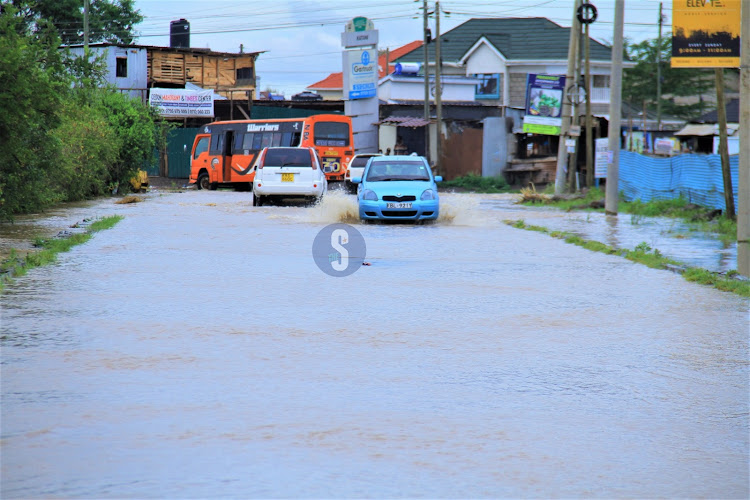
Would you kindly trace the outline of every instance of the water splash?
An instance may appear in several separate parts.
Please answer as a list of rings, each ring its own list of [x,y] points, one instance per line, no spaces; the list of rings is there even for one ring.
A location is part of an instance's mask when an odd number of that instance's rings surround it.
[[[302,216],[305,222],[320,223],[360,223],[359,212],[356,197],[341,191],[328,191],[321,201],[309,209],[305,211]]]
[[[458,226],[485,226],[489,225],[489,219],[486,215],[485,210],[480,209],[480,198],[473,196],[463,196],[459,194],[446,193],[440,193],[440,214],[437,222],[440,224],[448,224]]]

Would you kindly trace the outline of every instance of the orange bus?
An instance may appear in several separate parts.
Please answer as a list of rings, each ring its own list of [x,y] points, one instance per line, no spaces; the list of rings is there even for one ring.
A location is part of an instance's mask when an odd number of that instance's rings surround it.
[[[293,147],[308,146],[316,149],[328,181],[342,181],[354,152],[352,124],[350,117],[342,115],[322,114],[302,118],[220,121],[209,123],[195,137],[191,155],[190,184],[197,184],[198,189],[215,189],[221,185],[232,185],[239,189],[251,189],[254,173],[253,167],[260,152],[264,147],[281,146]]]

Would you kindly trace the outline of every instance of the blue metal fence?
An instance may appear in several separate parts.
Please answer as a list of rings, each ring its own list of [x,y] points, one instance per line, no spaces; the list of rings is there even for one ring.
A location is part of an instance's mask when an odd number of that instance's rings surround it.
[[[624,201],[640,200],[646,202],[653,200],[678,198],[682,196],[690,202],[706,207],[725,210],[724,187],[720,155],[708,155],[688,154],[667,158],[656,158],[648,157],[629,151],[621,150],[620,154],[618,190],[624,194]],[[732,155],[730,159],[733,194],[736,208],[738,204],[739,170],[739,155]]]

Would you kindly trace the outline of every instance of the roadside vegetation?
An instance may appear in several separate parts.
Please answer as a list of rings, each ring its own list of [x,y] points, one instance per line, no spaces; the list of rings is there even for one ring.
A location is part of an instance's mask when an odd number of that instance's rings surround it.
[[[0,150],[3,160],[0,164],[0,221],[12,219],[14,215],[39,211],[59,202],[80,200],[124,190],[138,169],[153,158],[154,152],[163,140],[166,123],[147,105],[106,86],[104,62],[93,57],[76,59],[61,47],[61,32],[52,21],[65,25],[65,21],[54,17],[60,14],[50,1],[19,1],[2,7],[0,14],[0,78],[3,82],[3,90],[0,96]]]
[[[734,271],[726,274],[716,273],[700,268],[692,268],[665,256],[657,249],[653,249],[644,241],[631,250],[614,248],[603,243],[592,240],[587,240],[568,232],[560,231],[551,231],[543,226],[528,225],[522,220],[505,220],[506,224],[519,229],[536,231],[592,251],[621,256],[654,269],[662,269],[680,272],[686,280],[715,287],[720,290],[734,293],[744,297],[750,297],[750,281],[734,279],[738,274]]]
[[[502,175],[494,177],[484,177],[474,174],[468,174],[468,175],[456,178],[450,181],[444,181],[438,184],[440,190],[470,191],[480,193],[499,193],[512,192],[512,189]]]
[[[122,216],[110,216],[92,222],[84,232],[67,234],[62,237],[46,238],[35,238],[33,245],[40,250],[28,252],[24,257],[17,250],[12,249],[7,259],[0,263],[0,294],[4,289],[5,285],[11,282],[13,278],[25,275],[28,270],[55,262],[59,253],[66,252],[75,246],[89,241],[95,232],[111,228],[121,220]]]
[[[717,210],[700,206],[690,203],[683,197],[675,199],[665,200],[655,200],[645,203],[638,200],[630,202],[619,201],[618,206],[618,211],[623,213],[630,214],[635,224],[641,217],[667,217],[680,219],[687,223],[691,231],[698,231],[716,233],[723,243],[728,244],[736,241],[737,233],[736,221]],[[557,196],[553,194],[554,186],[549,186],[544,192],[540,193],[533,189],[521,189],[521,203],[528,206],[541,205],[549,206],[568,211],[575,210],[604,212],[605,192],[598,188],[593,188],[576,195],[567,195]]]

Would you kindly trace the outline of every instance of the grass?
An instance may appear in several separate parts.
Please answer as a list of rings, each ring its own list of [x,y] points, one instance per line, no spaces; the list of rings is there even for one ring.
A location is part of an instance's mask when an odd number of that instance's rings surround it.
[[[0,293],[4,290],[5,285],[9,283],[13,278],[25,275],[28,270],[55,262],[58,254],[69,251],[72,247],[82,244],[90,240],[93,234],[99,231],[109,229],[122,220],[122,216],[110,216],[97,220],[90,224],[86,231],[82,233],[74,233],[62,238],[35,238],[33,245],[40,249],[21,256],[15,248],[11,250],[8,258],[0,264]]]
[[[737,236],[737,226],[736,221],[724,215],[718,215],[716,210],[689,203],[685,198],[680,197],[676,199],[654,200],[645,203],[639,200],[630,202],[620,201],[618,205],[618,211],[630,215],[631,224],[639,224],[647,217],[668,217],[682,220],[689,226],[691,231],[700,231],[710,233],[716,233],[721,241],[726,244],[735,243]],[[549,185],[544,192],[538,193],[533,189],[521,189],[522,199],[520,203],[529,206],[542,204],[568,211],[573,210],[603,211],[602,202],[606,195],[600,188],[593,188],[579,195],[554,196],[554,185]]]
[[[493,193],[512,192],[511,188],[503,176],[489,177],[484,177],[474,174],[468,174],[465,176],[459,177],[450,181],[444,181],[438,184],[441,190],[448,189],[458,189],[463,191],[467,191],[481,193]]]
[[[744,297],[750,297],[750,281],[734,279],[736,272],[732,272],[725,274],[716,273],[700,268],[691,268],[665,256],[657,249],[653,249],[647,243],[643,242],[638,245],[632,250],[614,248],[600,242],[584,239],[571,233],[560,231],[551,231],[543,226],[528,225],[522,220],[513,221],[505,220],[506,224],[516,228],[539,232],[589,250],[612,255],[618,255],[655,269],[669,269],[682,271],[682,275],[686,280],[714,287],[720,290],[734,293]]]

